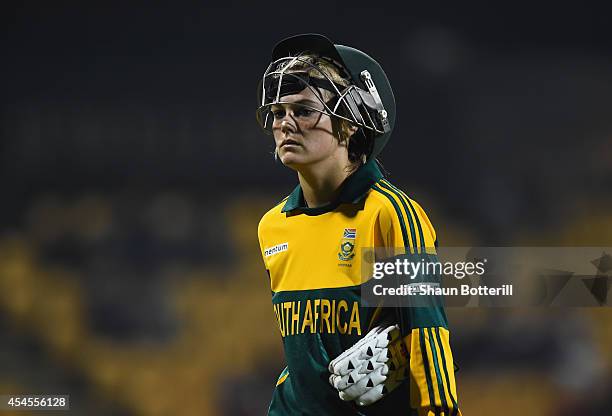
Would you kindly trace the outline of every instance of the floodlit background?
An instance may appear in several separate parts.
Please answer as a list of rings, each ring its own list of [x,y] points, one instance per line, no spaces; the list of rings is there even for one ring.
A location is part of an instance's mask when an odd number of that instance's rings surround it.
[[[60,2],[27,2],[2,8],[0,19],[0,393],[70,393],[73,415],[155,416],[160,415],[263,415],[283,362],[280,335],[275,325],[267,276],[259,252],[255,228],[261,215],[295,187],[296,175],[272,160],[273,143],[255,123],[256,87],[275,42],[291,34],[321,31],[337,42],[363,49],[382,63],[394,87],[399,115],[395,133],[381,159],[394,182],[425,207],[443,245],[523,245],[612,246],[612,33],[607,12],[578,5],[518,8],[511,1],[491,8],[436,8],[410,4],[369,9],[345,2],[240,4],[152,5],[147,2],[98,6]],[[496,310],[454,308],[448,310],[459,386],[459,401],[465,415],[607,415],[612,404],[612,312],[609,308]]]

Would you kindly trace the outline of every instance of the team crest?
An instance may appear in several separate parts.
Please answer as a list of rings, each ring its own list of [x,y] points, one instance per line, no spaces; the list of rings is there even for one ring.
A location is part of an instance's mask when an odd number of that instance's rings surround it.
[[[353,259],[355,254],[354,251],[355,245],[354,241],[356,237],[356,229],[352,228],[345,228],[343,233],[343,237],[340,243],[340,250],[338,254],[339,260],[344,261],[349,261]]]

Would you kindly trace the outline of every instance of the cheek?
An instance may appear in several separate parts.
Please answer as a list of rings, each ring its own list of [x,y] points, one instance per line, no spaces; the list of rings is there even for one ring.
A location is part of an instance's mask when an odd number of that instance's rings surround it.
[[[322,158],[334,153],[337,148],[337,141],[332,135],[328,134],[324,134],[318,133],[309,138],[306,138],[305,143],[306,143],[305,148],[306,152],[311,156],[317,158]]]
[[[328,118],[327,121],[319,124],[316,128],[310,131],[310,140],[307,140],[307,143],[315,147],[321,151],[330,151],[338,147],[338,142],[337,138],[333,135],[331,122]]]
[[[273,132],[273,139],[276,146],[280,145],[283,139],[283,135],[280,130],[281,129],[274,129]]]

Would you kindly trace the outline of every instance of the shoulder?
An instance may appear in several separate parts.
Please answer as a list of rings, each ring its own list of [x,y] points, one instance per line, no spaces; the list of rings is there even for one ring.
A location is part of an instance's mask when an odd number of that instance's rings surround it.
[[[379,208],[379,221],[382,223],[394,228],[399,228],[403,235],[405,240],[406,246],[417,247],[434,247],[436,242],[436,233],[434,228],[425,211],[419,203],[412,198],[405,192],[384,178],[373,184],[367,199]]]
[[[286,217],[282,210],[284,205],[288,198],[288,195],[279,202],[265,213],[260,220],[258,226],[258,233],[261,239],[262,234],[268,230],[273,224],[277,224]]]

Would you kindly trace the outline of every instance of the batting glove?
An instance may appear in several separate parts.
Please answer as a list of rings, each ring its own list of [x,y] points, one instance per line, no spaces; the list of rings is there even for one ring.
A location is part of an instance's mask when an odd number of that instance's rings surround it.
[[[330,373],[329,382],[338,392],[340,399],[347,401],[353,401],[360,406],[366,406],[379,400],[403,382],[409,376],[409,366],[408,353],[397,325],[385,327],[377,326],[358,342],[335,359],[331,361],[328,367]]]

